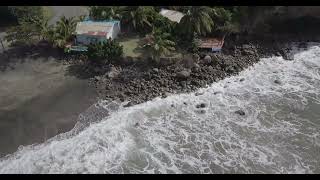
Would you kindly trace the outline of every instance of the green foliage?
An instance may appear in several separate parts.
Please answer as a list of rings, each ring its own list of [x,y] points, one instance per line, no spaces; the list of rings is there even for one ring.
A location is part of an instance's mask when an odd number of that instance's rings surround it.
[[[169,39],[171,34],[163,32],[159,29],[154,29],[150,34],[146,35],[146,36],[143,40],[143,48],[145,48],[151,57],[153,59],[159,62],[161,56],[165,55],[169,55],[171,52],[175,50],[175,42],[174,42]]]
[[[45,17],[43,9],[41,6],[10,6],[9,9],[13,15],[17,20],[17,25],[12,27],[7,30],[7,34],[5,38],[7,41],[12,42],[24,44],[32,44],[37,42],[40,40],[48,38],[50,26],[49,28],[48,23],[48,19]]]
[[[107,61],[111,61],[120,58],[123,54],[123,46],[122,46],[115,40],[108,39],[107,41],[100,41],[95,43],[91,43],[88,47],[88,49],[87,53],[88,57],[92,59],[93,61],[93,63],[103,63]]]
[[[49,38],[48,39],[53,45],[57,47],[62,48],[70,41],[74,32],[75,32],[77,20],[73,17],[69,18],[66,18],[64,15],[56,24],[56,25],[48,34]]]
[[[119,20],[121,19],[121,15],[124,7],[118,6],[90,6],[89,9],[89,15],[91,19],[96,20]]]
[[[182,35],[188,36],[192,36],[194,32],[200,35],[205,35],[213,30],[214,22],[210,16],[212,14],[212,10],[210,7],[206,6],[192,6],[181,20],[179,24],[180,29],[179,30],[181,31]]]
[[[9,9],[13,15],[14,16],[16,17],[19,23],[23,21],[26,22],[35,19],[35,18],[40,19],[44,19],[45,17],[43,10],[44,9],[40,6],[9,6]]]
[[[156,13],[156,12],[152,6],[127,6],[124,10],[122,16],[122,20],[123,24],[128,25],[134,29],[135,30],[142,33],[146,33],[151,31],[153,26],[152,23],[154,19],[154,13]]]
[[[152,21],[153,28],[155,28],[161,30],[163,32],[170,33],[171,37],[173,35],[175,27],[176,27],[177,23],[175,22],[170,21],[169,19],[163,16],[158,13],[154,13],[153,22]]]

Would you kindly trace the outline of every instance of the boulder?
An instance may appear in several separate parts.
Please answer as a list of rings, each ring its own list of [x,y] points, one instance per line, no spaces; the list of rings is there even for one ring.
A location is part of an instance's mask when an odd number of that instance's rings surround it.
[[[205,114],[207,112],[203,109],[196,111],[197,113],[201,114]]]
[[[181,70],[183,71],[178,71],[180,72],[176,73],[176,77],[180,78],[181,79],[188,79],[186,78],[190,77],[191,73],[189,70]]]
[[[245,112],[242,110],[239,110],[235,111],[235,113],[240,115],[243,116],[245,115]]]
[[[242,52],[243,50],[244,54],[249,55],[253,55],[257,54],[257,51],[255,47],[247,44],[244,44],[242,47]]]
[[[199,63],[200,57],[198,54],[194,54],[193,53],[192,58],[195,63]]]
[[[197,61],[193,58],[195,57],[191,57],[190,55],[188,55],[184,57],[182,61],[182,65],[186,68],[193,68],[194,65]]]
[[[212,60],[211,56],[207,55],[206,55],[203,60],[203,63],[205,64],[209,64],[213,61]]]
[[[129,102],[125,105],[122,107],[129,107],[134,105],[135,104],[131,101]]]
[[[274,83],[279,84],[281,84],[281,81],[279,80],[274,80]]]
[[[160,69],[156,68],[151,69],[154,71],[152,72],[159,72],[159,70]]]
[[[100,81],[101,79],[101,77],[99,76],[95,76],[94,79],[96,81]]]
[[[194,62],[192,69],[193,72],[199,72],[201,68],[199,64],[195,63]]]
[[[196,91],[195,96],[203,95],[204,93],[203,92],[199,93],[201,92],[197,92]]]
[[[115,67],[111,67],[109,71],[106,75],[108,78],[112,79],[116,77],[120,74],[120,70],[119,72]]]
[[[207,105],[205,103],[201,103],[197,105],[196,104],[196,108],[205,108]]]
[[[216,55],[212,55],[211,57],[213,65],[218,65],[219,63],[219,59]]]

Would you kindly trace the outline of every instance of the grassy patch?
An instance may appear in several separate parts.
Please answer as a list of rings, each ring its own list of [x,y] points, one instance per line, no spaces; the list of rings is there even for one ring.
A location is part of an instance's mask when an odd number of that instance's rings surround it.
[[[130,36],[126,37],[119,37],[118,40],[120,44],[121,45],[123,46],[124,56],[137,57],[143,57],[144,53],[145,55],[144,50],[139,47],[139,42],[141,38],[140,38],[137,36]]]

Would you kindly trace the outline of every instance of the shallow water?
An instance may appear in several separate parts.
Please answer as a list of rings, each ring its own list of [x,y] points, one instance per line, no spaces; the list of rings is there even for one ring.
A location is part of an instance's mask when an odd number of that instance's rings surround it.
[[[4,158],[0,159],[0,173],[320,173],[320,47],[316,44],[310,44],[307,50],[297,51],[294,57],[295,61],[286,61],[279,57],[275,57],[264,59],[253,67],[242,72],[237,76],[231,77],[199,90],[203,95],[196,97],[194,93],[169,96],[164,99],[158,98],[142,104],[126,108],[102,101],[97,104],[98,108],[105,107],[99,112],[108,111],[110,115],[102,119],[91,112],[84,113],[80,121],[72,131],[57,136],[42,144],[22,147],[15,153]],[[202,113],[194,106],[203,102],[207,104]],[[233,112],[240,109],[246,113],[243,117]],[[276,79],[280,80],[281,84],[274,83]],[[246,79],[240,82],[241,77]]]

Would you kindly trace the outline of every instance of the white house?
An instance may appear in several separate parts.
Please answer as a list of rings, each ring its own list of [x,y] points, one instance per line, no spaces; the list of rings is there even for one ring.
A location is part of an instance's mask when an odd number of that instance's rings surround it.
[[[82,21],[77,24],[76,29],[76,38],[75,43],[78,45],[88,45],[88,44],[100,41],[105,41],[110,38],[115,39],[119,33],[120,31],[120,21]]]

